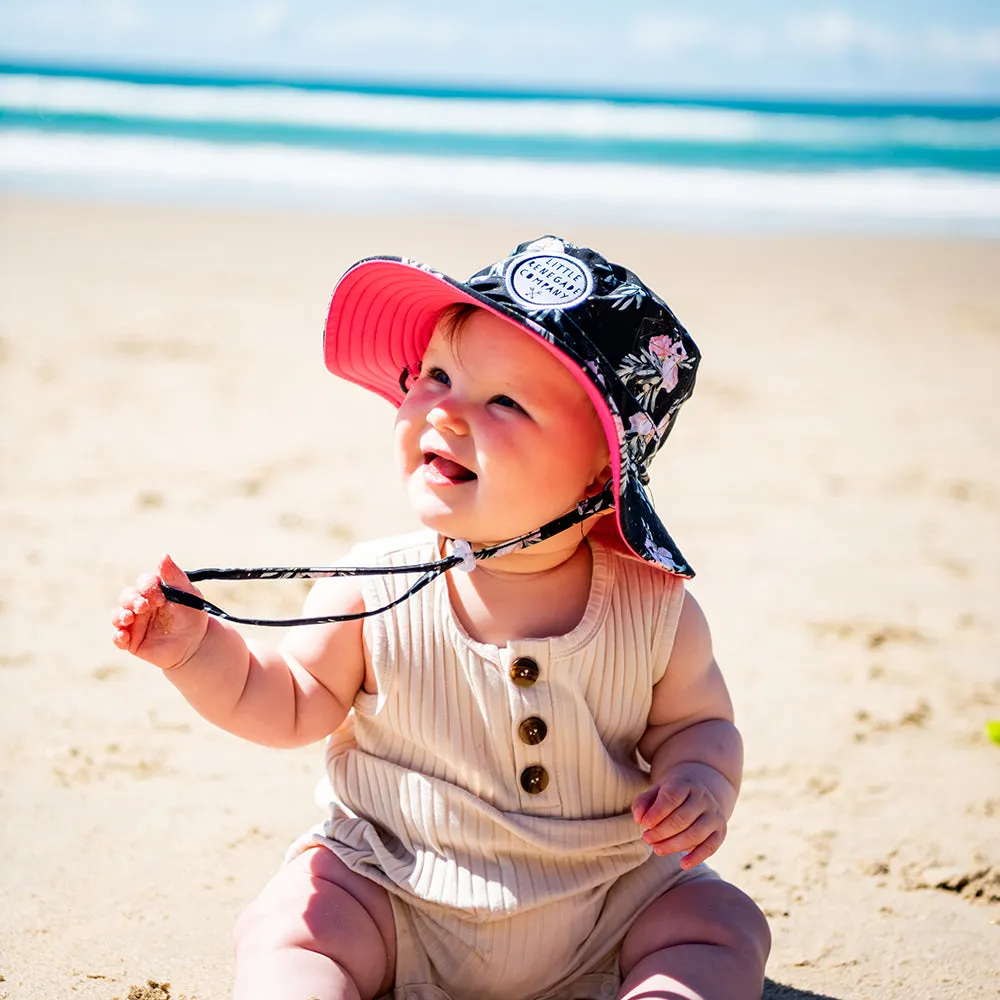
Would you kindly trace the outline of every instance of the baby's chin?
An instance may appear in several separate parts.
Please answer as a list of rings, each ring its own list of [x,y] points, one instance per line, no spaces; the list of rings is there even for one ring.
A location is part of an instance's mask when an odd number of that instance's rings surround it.
[[[463,529],[468,526],[468,518],[462,516],[450,503],[410,483],[406,491],[410,509],[422,526],[448,537],[464,537]]]
[[[410,510],[422,526],[447,538],[465,540],[473,543],[483,535],[482,528],[475,518],[469,517],[467,512],[463,512],[443,499],[416,488],[411,488],[407,490]]]
[[[545,523],[546,519],[528,522],[524,517],[503,516],[505,512],[494,510],[490,516],[477,508],[475,498],[469,494],[476,492],[476,481],[453,488],[429,490],[419,471],[406,480],[405,487],[410,509],[422,526],[448,538],[466,540],[476,548],[499,544],[535,531]],[[561,509],[551,514],[548,520],[566,512]]]

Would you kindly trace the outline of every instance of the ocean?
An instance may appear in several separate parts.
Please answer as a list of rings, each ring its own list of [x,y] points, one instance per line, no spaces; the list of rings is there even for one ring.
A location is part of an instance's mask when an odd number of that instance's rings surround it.
[[[356,211],[435,211],[590,220],[654,226],[912,231],[1000,237],[1000,104],[934,104],[674,98],[604,93],[545,93],[184,75],[0,64],[0,190],[102,199]]]

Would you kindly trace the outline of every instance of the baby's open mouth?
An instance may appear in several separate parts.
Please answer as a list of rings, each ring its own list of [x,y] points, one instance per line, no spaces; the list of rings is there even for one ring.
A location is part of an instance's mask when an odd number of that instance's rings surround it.
[[[474,480],[478,477],[473,471],[452,460],[432,452],[424,453],[423,459],[425,466],[429,466],[440,478],[452,482],[465,482]]]

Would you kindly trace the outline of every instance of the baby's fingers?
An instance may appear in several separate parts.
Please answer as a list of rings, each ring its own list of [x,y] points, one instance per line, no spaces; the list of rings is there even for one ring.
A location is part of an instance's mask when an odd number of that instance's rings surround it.
[[[145,642],[151,629],[163,615],[166,599],[162,591],[161,579],[165,571],[178,584],[188,589],[193,589],[184,574],[168,556],[162,556],[158,566],[158,572],[142,574],[133,586],[124,588],[119,597],[119,605],[112,614],[111,619],[114,630],[112,640],[118,648],[136,654]]]
[[[161,587],[161,575],[157,573],[148,573],[139,577],[135,588],[140,599],[144,599],[150,607],[155,608],[161,606],[165,601]]]
[[[163,601],[158,578],[150,574],[140,577],[135,586],[126,587],[119,596],[119,604],[121,608],[130,611],[137,616],[149,613],[156,606]]]
[[[154,578],[157,592],[161,600],[165,600],[160,589],[160,581],[175,588],[201,596],[198,590],[168,554],[163,554],[158,565],[158,575]]]
[[[698,802],[689,796],[680,806],[668,813],[664,819],[652,826],[645,829],[642,835],[642,840],[649,845],[654,846],[683,834],[687,831],[702,818],[704,811]]]
[[[699,845],[681,858],[680,865],[682,869],[688,870],[707,860],[720,848],[724,840],[724,833],[717,830]]]
[[[165,670],[185,662],[199,646],[208,629],[208,619],[203,612],[168,602],[163,590],[165,583],[193,594],[199,594],[188,578],[169,556],[165,555],[159,560],[156,572],[140,576],[135,585],[122,591],[117,609],[112,613],[113,641],[118,648],[133,654]]]
[[[115,627],[112,638],[112,640],[115,646],[125,651],[129,651],[132,639],[131,630],[121,627]]]
[[[668,855],[684,851],[688,852],[681,862],[682,867],[686,869],[692,867],[700,861],[706,859],[718,849],[724,838],[724,831],[719,830],[715,822],[707,816],[703,816],[676,835],[661,839],[651,844],[653,851],[658,855]]]
[[[143,594],[137,585],[136,587],[126,587],[119,596],[119,606],[113,614],[112,619],[114,624],[124,627],[132,624],[143,616],[148,615],[153,608],[151,599]]]
[[[150,600],[141,594],[137,587],[127,587],[120,594],[119,605],[112,614],[111,621],[114,628],[113,641],[118,648],[133,652],[145,637],[152,609]]]
[[[116,628],[123,629],[127,629],[133,624],[136,619],[136,614],[130,607],[121,606],[112,613],[112,623]]]
[[[634,800],[632,808],[634,819],[643,827],[650,829],[662,822],[688,799],[690,791],[689,786],[663,783],[648,790]]]

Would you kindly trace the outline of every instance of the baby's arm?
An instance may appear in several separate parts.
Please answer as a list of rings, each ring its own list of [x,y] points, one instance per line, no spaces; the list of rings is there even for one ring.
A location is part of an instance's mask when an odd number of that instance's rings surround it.
[[[343,722],[364,680],[364,660],[360,620],[297,629],[277,648],[255,643],[250,645],[236,629],[202,612],[165,601],[160,581],[190,592],[198,592],[169,556],[162,557],[156,574],[145,575],[122,593],[119,607],[112,616],[115,645],[157,666],[202,716],[221,728],[254,742],[277,747],[300,746],[323,738]],[[306,602],[305,616],[351,613],[364,609],[357,581],[349,577],[317,583]]]
[[[709,858],[724,841],[727,822],[735,806],[742,775],[742,740],[733,722],[733,710],[730,696],[712,651],[711,636],[703,612],[690,594],[686,594],[671,655],[664,676],[654,688],[647,729],[639,744],[639,751],[651,765],[651,787],[633,802],[633,816],[644,829],[643,838],[657,854],[687,852],[680,862],[687,869]]]

